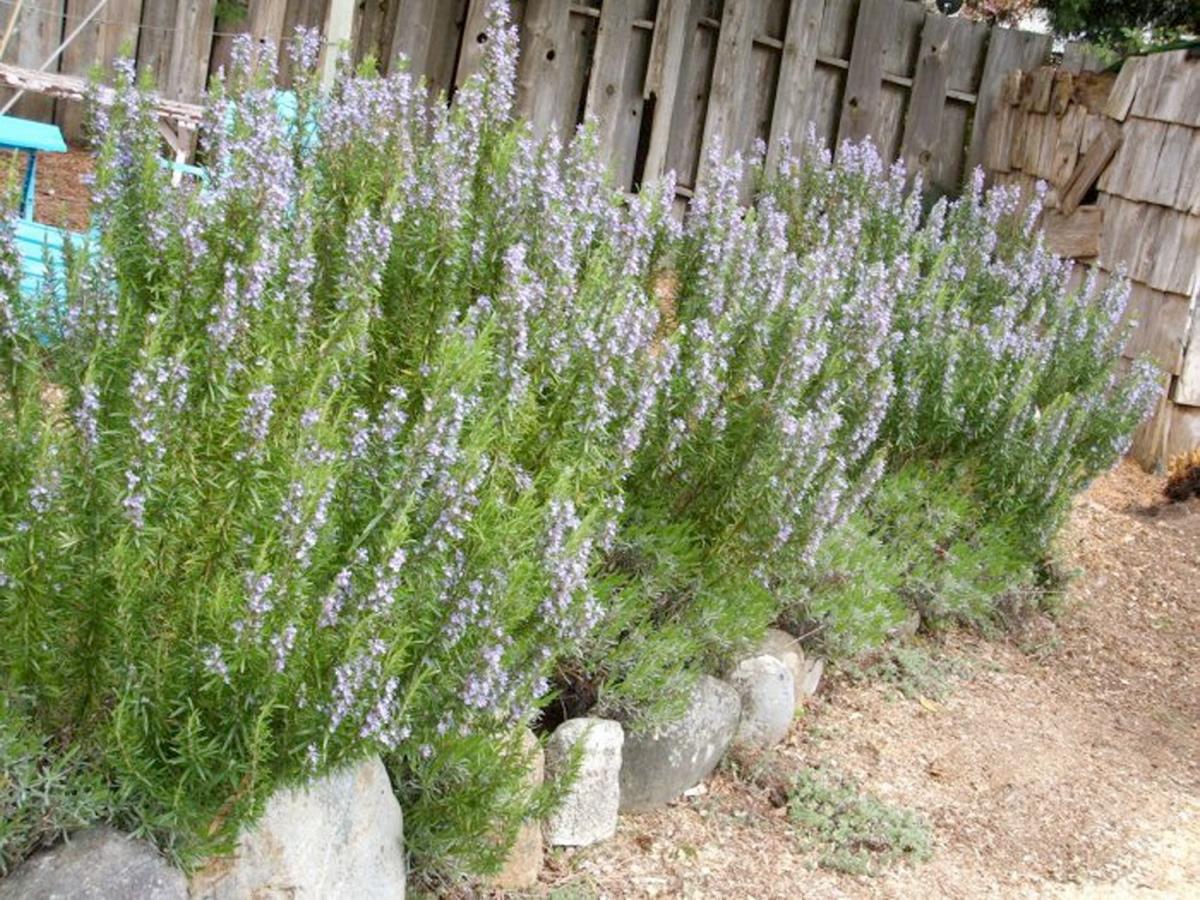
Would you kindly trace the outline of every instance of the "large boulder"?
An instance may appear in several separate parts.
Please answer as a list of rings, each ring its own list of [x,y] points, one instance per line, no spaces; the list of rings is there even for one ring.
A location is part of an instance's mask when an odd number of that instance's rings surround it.
[[[741,661],[729,674],[728,681],[738,693],[741,701],[741,714],[735,740],[738,744],[756,748],[766,748],[782,740],[789,731],[796,707],[796,689],[792,672],[774,656],[762,655]]]
[[[646,810],[662,806],[705,778],[714,770],[733,740],[739,721],[740,702],[737,692],[728,684],[709,676],[701,676],[693,690],[687,710],[678,720],[642,734],[630,734],[626,739],[620,777],[620,807],[623,812]]]
[[[613,837],[617,828],[623,749],[625,734],[618,722],[598,718],[578,718],[565,721],[552,734],[546,746],[546,773],[552,781],[568,772],[575,752],[580,753],[579,766],[575,780],[559,806],[545,821],[544,832],[548,843],[559,846],[585,846]]]
[[[806,659],[804,651],[798,639],[784,631],[777,629],[768,629],[755,654],[772,656],[788,668],[792,675],[795,692],[795,702],[798,706],[804,698],[803,685],[806,672]]]
[[[84,829],[70,836],[68,841],[33,856],[0,882],[0,900],[187,900],[187,882],[182,872],[170,866],[152,845],[106,827]]]
[[[492,885],[502,890],[525,890],[535,885],[543,865],[543,848],[541,823],[535,820],[522,823],[515,841],[501,869],[492,878]],[[526,777],[528,786],[535,788],[540,787],[544,780],[545,754],[537,739],[531,731],[525,729],[522,737],[524,750],[531,764]]]
[[[301,789],[284,789],[271,796],[260,819],[241,836],[233,857],[216,859],[193,876],[189,887],[192,900],[279,900],[301,898],[353,897],[357,900],[402,900],[406,893],[402,814],[381,759],[373,757],[318,779]]]

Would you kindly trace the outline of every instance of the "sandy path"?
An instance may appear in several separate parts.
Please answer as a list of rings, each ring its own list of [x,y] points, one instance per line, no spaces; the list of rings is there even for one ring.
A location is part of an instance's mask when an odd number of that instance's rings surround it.
[[[956,670],[940,703],[906,698],[890,684],[856,682],[836,674],[800,720],[787,744],[774,751],[777,767],[830,766],[853,776],[886,802],[922,812],[933,825],[935,847],[930,861],[873,878],[819,870],[765,790],[748,785],[726,770],[711,779],[706,793],[654,814],[623,818],[617,839],[605,845],[552,855],[539,894],[566,898],[666,896],[703,897],[1108,897],[1143,896],[1200,897],[1200,501],[1165,509],[1157,501],[1162,482],[1128,465],[1099,480],[1077,504],[1061,550],[1069,566],[1082,570],[1058,619],[1035,621],[1021,633],[995,642],[960,633],[923,648]]]

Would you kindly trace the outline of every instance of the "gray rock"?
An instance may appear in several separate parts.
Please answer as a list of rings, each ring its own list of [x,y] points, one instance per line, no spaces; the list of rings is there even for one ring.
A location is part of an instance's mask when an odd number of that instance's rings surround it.
[[[33,856],[0,882],[0,900],[187,900],[187,882],[182,872],[170,866],[152,845],[106,827],[84,829],[72,835],[68,841]]]
[[[739,744],[760,748],[768,747],[782,740],[789,731],[796,707],[796,695],[794,678],[790,669],[773,656],[762,655],[741,661],[729,675],[729,682],[738,693],[741,700],[741,714],[735,740]]]
[[[543,848],[541,822],[537,821],[526,821],[521,826],[516,839],[502,868],[491,878],[492,886],[504,890],[522,890],[530,888],[536,883],[543,864]],[[537,739],[531,731],[525,728],[522,737],[524,750],[530,761],[530,768],[526,780],[527,785],[534,788],[540,787],[544,780],[545,754]]]
[[[615,721],[597,718],[579,718],[566,720],[552,734],[546,746],[546,776],[552,780],[569,770],[573,748],[580,745],[581,755],[579,769],[574,783],[560,805],[545,821],[544,832],[548,843],[559,846],[586,846],[612,837],[616,833],[620,790],[619,782],[625,737],[622,727]]]
[[[303,789],[284,789],[271,796],[262,817],[242,835],[233,857],[216,859],[192,877],[189,887],[192,900],[272,900],[345,897],[367,900],[405,897],[406,883],[402,814],[381,759],[374,757],[318,779]]]
[[[727,684],[709,676],[701,676],[695,687],[687,710],[680,719],[649,732],[627,735],[621,770],[621,811],[646,810],[662,806],[707,777],[717,765],[734,738],[740,713],[740,702],[737,692]]]
[[[792,674],[795,691],[795,702],[798,706],[804,698],[803,683],[806,672],[804,651],[799,641],[791,635],[778,629],[768,629],[755,655],[766,655],[774,657],[786,666]]]
[[[823,659],[814,657],[807,657],[804,662],[805,672],[801,686],[801,693],[805,696],[815,695],[819,687],[825,663]]]

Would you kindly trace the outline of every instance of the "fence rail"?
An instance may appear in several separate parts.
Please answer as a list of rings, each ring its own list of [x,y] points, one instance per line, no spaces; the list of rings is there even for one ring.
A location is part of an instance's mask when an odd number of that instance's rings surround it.
[[[565,138],[586,115],[597,117],[601,143],[618,183],[628,188],[670,169],[675,171],[684,197],[702,174],[706,151],[718,140],[726,150],[748,152],[761,140],[773,159],[784,141],[801,139],[810,125],[831,148],[838,140],[871,136],[889,159],[901,158],[939,191],[953,191],[982,156],[984,130],[1007,73],[1042,64],[1050,52],[1049,37],[949,18],[900,0],[512,0],[513,17],[522,30],[517,92],[520,110],[543,132],[556,130]],[[251,0],[243,10],[214,0],[111,0],[50,71],[83,76],[124,49],[154,75],[166,98],[197,102],[210,76],[228,62],[233,36],[243,32],[278,42],[299,26],[339,29],[356,61],[373,56],[385,71],[401,53],[436,88],[452,93],[478,66],[487,35],[484,0]],[[3,62],[37,69],[94,6],[97,0],[31,0],[21,3]],[[72,140],[81,137],[80,104],[29,94],[18,103],[15,114],[59,122]],[[18,7],[16,0],[0,0],[0,18],[5,24]],[[286,60],[281,56],[281,79],[287,83]]]

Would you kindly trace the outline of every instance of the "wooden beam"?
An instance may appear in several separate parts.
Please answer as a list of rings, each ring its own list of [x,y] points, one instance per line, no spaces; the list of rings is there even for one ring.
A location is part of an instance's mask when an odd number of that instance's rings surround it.
[[[1076,209],[1088,192],[1096,183],[1121,145],[1123,138],[1120,126],[1110,119],[1105,119],[1100,132],[1084,154],[1078,161],[1072,174],[1060,191],[1060,209],[1063,214],[1069,216]]]
[[[989,38],[987,54],[980,82],[965,167],[967,177],[982,161],[985,145],[985,138],[1007,74],[1015,70],[1029,70],[1040,66],[1050,52],[1051,36],[1034,34],[1003,28],[992,28]]]

